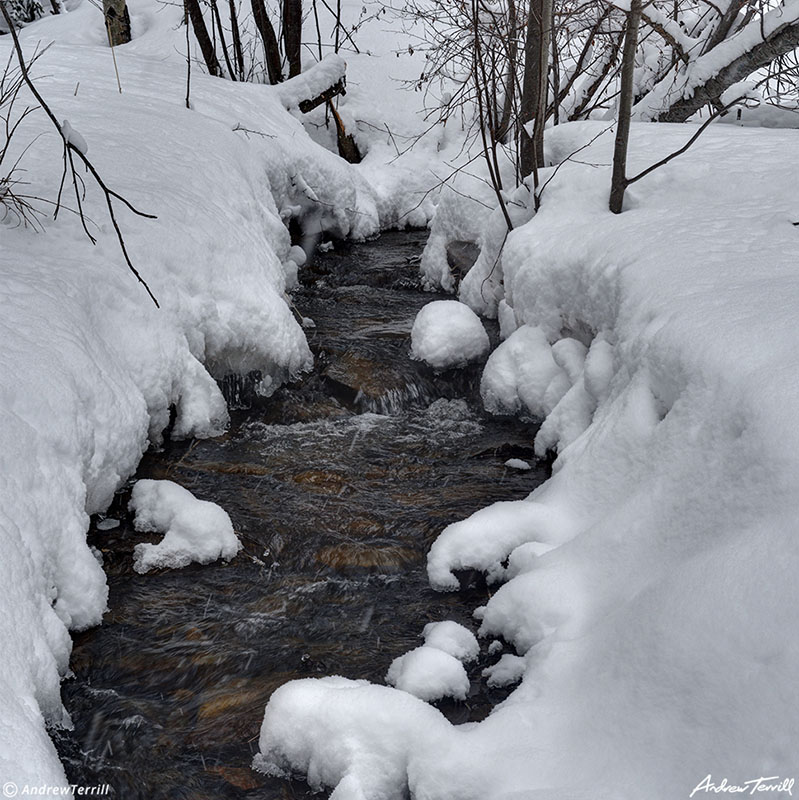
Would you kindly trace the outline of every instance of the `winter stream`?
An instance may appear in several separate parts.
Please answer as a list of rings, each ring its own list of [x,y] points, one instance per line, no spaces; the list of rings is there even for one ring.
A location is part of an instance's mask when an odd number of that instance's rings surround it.
[[[110,784],[115,797],[131,800],[306,797],[306,784],[266,778],[250,769],[265,705],[274,689],[293,678],[332,674],[381,682],[392,659],[418,645],[426,622],[452,618],[475,630],[470,611],[486,599],[486,587],[475,584],[454,595],[435,594],[426,583],[425,554],[442,528],[495,500],[522,498],[547,477],[548,466],[532,461],[533,426],[483,414],[478,394],[480,367],[438,375],[408,358],[410,326],[419,308],[436,297],[420,291],[416,274],[425,233],[394,233],[370,243],[338,246],[306,267],[294,301],[300,313],[317,324],[306,332],[317,362],[314,372],[265,401],[250,401],[228,387],[239,406],[227,435],[211,440],[172,443],[143,459],[137,477],[168,478],[226,509],[245,547],[232,562],[138,575],[131,569],[134,544],[159,538],[134,532],[126,508],[129,491],[121,493],[108,515],[122,520],[116,530],[90,532],[91,543],[102,551],[110,587],[109,610],[101,627],[76,635],[71,665],[75,677],[63,682],[63,696],[75,729],[55,736],[70,781],[84,785]],[[503,694],[485,689],[481,662],[470,666],[472,690],[466,703],[445,702],[438,705],[453,722],[482,719]],[[516,472],[503,466],[507,458],[531,460],[532,472]]]

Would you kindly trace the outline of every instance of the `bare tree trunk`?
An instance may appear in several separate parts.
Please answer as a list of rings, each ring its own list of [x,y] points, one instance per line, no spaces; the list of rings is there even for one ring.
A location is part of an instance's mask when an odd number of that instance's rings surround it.
[[[244,57],[243,52],[235,0],[229,0],[229,7],[233,45],[239,80],[243,81],[245,77]]]
[[[611,71],[614,69],[617,57],[622,45],[623,37],[623,32],[619,32],[611,41],[610,51],[605,59],[603,64],[595,80],[587,87],[583,91],[583,98],[572,111],[569,115],[569,121],[573,121],[581,118],[594,100]]]
[[[209,36],[198,0],[184,0],[185,5],[197,40],[200,46],[206,66],[210,75],[217,77],[222,77],[222,70],[216,55],[215,50]]]
[[[571,74],[563,86],[559,86],[559,80],[553,81],[554,85],[553,114],[561,105],[568,95],[577,79],[583,75],[584,65],[604,22],[610,14],[610,9],[606,8],[589,31]],[[590,101],[591,96],[589,87],[584,98],[586,103]],[[553,63],[555,58],[553,53]]]
[[[516,78],[515,80],[517,52],[517,16],[515,0],[508,0],[508,21],[507,70],[504,82],[504,96],[502,112],[497,127],[496,135],[497,139],[504,142],[511,127],[511,121],[515,96]]]
[[[268,77],[271,84],[276,84],[282,82],[283,78],[278,44],[274,29],[268,16],[263,0],[251,0],[254,19],[264,46]]]
[[[103,0],[103,9],[110,47],[113,47],[131,42],[131,27],[129,14],[125,0]]]
[[[539,85],[537,98],[538,102],[535,119],[533,139],[536,166],[541,167],[545,165],[544,158],[544,132],[547,115],[548,97],[548,86],[549,46],[553,24],[553,0],[543,0],[542,5],[541,32],[541,40],[538,50],[539,58],[538,73]]]
[[[626,166],[633,98],[633,80],[639,27],[642,9],[642,0],[631,0],[630,10],[628,14],[622,60],[620,94],[616,135],[614,147],[613,167],[609,205],[610,211],[616,214],[621,213],[625,191],[627,186]]]
[[[185,104],[187,109],[191,109],[190,99],[191,85],[191,54],[190,33],[188,9],[184,0],[184,23],[186,31],[186,54],[187,72],[186,91]]]
[[[302,0],[283,0],[283,34],[285,54],[289,65],[289,78],[301,73],[301,47],[302,25]]]
[[[531,0],[527,23],[527,30],[525,42],[525,58],[520,109],[521,137],[521,172],[523,176],[528,175],[535,169],[543,165],[543,128],[546,114],[547,96],[547,76],[549,45],[549,34],[552,18],[552,0]],[[533,136],[529,135],[523,126],[535,121]]]
[[[560,87],[560,56],[558,49],[557,32],[553,23],[551,29],[551,46],[552,80],[553,110],[553,124],[558,125],[560,121],[560,103],[559,99]]]
[[[219,12],[217,0],[211,0],[211,7],[219,34],[220,43],[227,68],[229,76],[233,82],[237,80],[236,74],[229,56],[220,14]]]

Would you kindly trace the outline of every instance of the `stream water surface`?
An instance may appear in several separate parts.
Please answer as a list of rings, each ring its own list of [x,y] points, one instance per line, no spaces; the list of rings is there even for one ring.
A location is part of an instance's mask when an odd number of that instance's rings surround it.
[[[408,357],[411,324],[417,311],[436,296],[420,292],[417,274],[424,233],[394,233],[370,243],[338,246],[306,267],[294,301],[300,313],[316,322],[307,332],[317,365],[312,373],[264,401],[251,399],[244,383],[230,381],[226,388],[235,409],[229,433],[214,440],[170,443],[144,457],[136,478],[167,478],[226,508],[245,547],[232,562],[138,575],[131,569],[134,544],[160,538],[135,532],[125,509],[130,491],[121,491],[109,514],[122,522],[115,530],[92,530],[90,540],[102,553],[110,587],[109,610],[101,627],[76,635],[71,665],[74,676],[63,684],[63,696],[75,729],[54,735],[70,781],[86,785],[109,783],[113,796],[130,800],[306,797],[310,793],[305,783],[268,778],[250,770],[265,705],[274,689],[294,678],[332,674],[381,682],[393,658],[420,644],[420,631],[426,622],[453,618],[475,629],[469,612],[487,596],[477,581],[452,596],[431,592],[423,568],[426,551],[443,527],[494,501],[523,497],[548,476],[548,465],[532,461],[533,426],[484,414],[479,403],[479,367],[438,375]],[[483,661],[471,667],[472,690],[466,703],[441,703],[440,708],[455,723],[481,719],[502,695],[490,692],[480,678]],[[530,472],[509,471],[503,463],[514,456],[534,464]]]

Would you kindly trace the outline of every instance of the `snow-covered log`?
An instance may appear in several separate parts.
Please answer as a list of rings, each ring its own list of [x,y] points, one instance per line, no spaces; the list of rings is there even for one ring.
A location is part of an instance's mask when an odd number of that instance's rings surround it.
[[[342,57],[336,54],[328,54],[325,58],[304,72],[282,83],[278,89],[279,96],[285,107],[289,109],[298,107],[303,113],[307,113],[318,106],[336,96],[345,94],[346,77],[346,63]]]
[[[633,113],[636,119],[672,122],[683,122],[708,103],[716,102],[725,90],[799,47],[799,2],[794,0],[772,9],[761,18],[756,17],[729,38],[694,58],[686,65],[681,64],[669,72],[637,103]]]

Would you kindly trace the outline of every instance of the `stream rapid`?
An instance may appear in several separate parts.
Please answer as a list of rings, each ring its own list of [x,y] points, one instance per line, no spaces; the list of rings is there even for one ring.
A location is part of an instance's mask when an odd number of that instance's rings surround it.
[[[425,570],[426,552],[442,528],[497,500],[523,498],[549,475],[549,465],[533,460],[534,424],[485,414],[478,395],[481,365],[437,375],[409,357],[410,329],[418,309],[438,296],[421,292],[417,264],[426,232],[404,232],[318,254],[301,272],[302,287],[292,297],[298,312],[316,323],[306,331],[315,359],[314,371],[265,400],[253,397],[249,381],[228,380],[224,388],[233,407],[230,431],[216,439],[172,442],[144,457],[135,478],[170,479],[227,510],[245,547],[233,561],[139,575],[133,571],[133,546],[160,537],[136,532],[126,508],[131,486],[121,490],[107,516],[121,521],[113,530],[90,530],[90,543],[101,551],[110,587],[109,609],[101,626],[75,635],[71,666],[74,676],[64,681],[62,695],[75,729],[53,733],[70,782],[86,785],[110,784],[111,796],[131,800],[309,797],[305,782],[271,779],[251,770],[264,708],[273,691],[291,679],[336,674],[382,683],[392,659],[417,646],[425,623],[452,618],[475,630],[470,610],[485,601],[488,589],[477,580],[467,581],[459,594],[437,594],[428,587]],[[482,719],[505,694],[487,689],[480,675],[484,660],[469,666],[472,689],[466,703],[442,702],[439,707],[454,724]],[[523,473],[504,467],[509,458],[526,459],[534,469]]]

